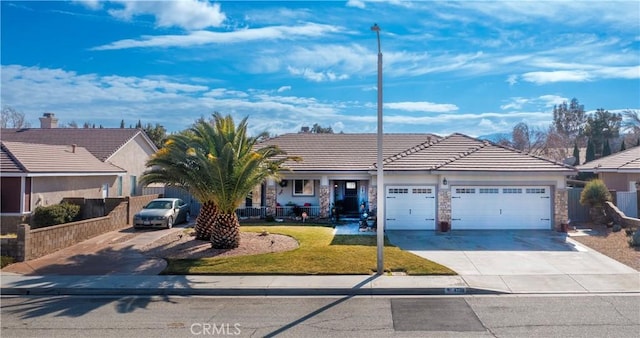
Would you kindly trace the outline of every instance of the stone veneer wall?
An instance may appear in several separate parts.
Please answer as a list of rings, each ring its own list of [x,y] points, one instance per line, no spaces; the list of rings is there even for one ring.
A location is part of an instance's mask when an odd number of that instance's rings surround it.
[[[330,202],[330,187],[327,185],[321,185],[320,188],[319,195],[320,213],[320,217],[323,218],[328,218],[329,216]]]
[[[568,214],[568,193],[566,189],[556,189],[554,196],[554,217],[553,230],[560,230],[563,223],[567,223],[569,219]]]
[[[377,186],[369,186],[368,191],[369,212],[375,209],[377,210]]]
[[[446,222],[451,224],[451,191],[449,190],[440,189],[438,191],[437,206],[438,224],[441,222]]]
[[[276,200],[277,194],[277,189],[275,185],[267,185],[266,187],[265,198],[265,205],[267,209],[266,212],[267,215],[271,214],[275,216],[277,199]]]
[[[27,224],[18,225],[15,252],[11,255],[18,261],[28,260],[37,258],[76,244],[88,239],[108,232],[125,228],[130,226],[133,221],[133,215],[151,200],[157,198],[159,195],[146,195],[140,196],[126,197],[106,216],[31,230],[31,227]]]

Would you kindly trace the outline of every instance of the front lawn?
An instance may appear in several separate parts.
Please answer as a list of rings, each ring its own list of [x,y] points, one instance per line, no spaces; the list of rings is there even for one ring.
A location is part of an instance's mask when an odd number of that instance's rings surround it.
[[[271,233],[291,236],[299,242],[299,248],[285,252],[221,258],[189,259],[168,259],[168,266],[162,274],[350,274],[370,274],[375,272],[377,259],[376,236],[340,235],[334,237],[332,228],[316,226],[241,226],[242,231],[260,232],[266,229]],[[384,254],[384,268],[386,272],[403,272],[410,275],[455,275],[453,271],[446,267],[401,250],[385,241]]]

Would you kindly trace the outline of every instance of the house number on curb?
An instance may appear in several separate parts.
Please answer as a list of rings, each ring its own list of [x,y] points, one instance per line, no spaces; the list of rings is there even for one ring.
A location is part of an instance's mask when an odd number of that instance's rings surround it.
[[[466,288],[445,288],[445,294],[462,294],[466,293]]]

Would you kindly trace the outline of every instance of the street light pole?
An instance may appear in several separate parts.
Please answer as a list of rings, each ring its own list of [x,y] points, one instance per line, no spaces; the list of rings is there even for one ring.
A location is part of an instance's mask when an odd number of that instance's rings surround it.
[[[378,48],[377,89],[378,93],[377,98],[377,193],[376,204],[377,212],[376,216],[377,222],[377,274],[380,275],[384,273],[383,255],[384,241],[384,227],[385,223],[384,208],[384,182],[383,159],[383,95],[382,72],[383,59],[381,51],[380,36],[380,27],[375,23],[370,29],[376,32]]]

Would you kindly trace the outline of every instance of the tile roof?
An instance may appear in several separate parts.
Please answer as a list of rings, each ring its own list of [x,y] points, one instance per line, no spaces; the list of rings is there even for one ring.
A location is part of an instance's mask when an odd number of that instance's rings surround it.
[[[303,162],[288,162],[286,166],[296,171],[368,171],[377,159],[377,134],[330,134],[297,133],[293,134],[286,134],[264,141],[259,145],[277,145],[289,155],[303,157]],[[435,141],[441,137],[431,134],[384,134],[383,153],[385,157],[391,156],[425,141],[430,138]]]
[[[406,171],[417,170],[444,171],[459,171],[520,172],[562,172],[569,173],[575,171],[572,167],[544,158],[524,153],[514,149],[501,146],[487,141],[483,141],[458,133],[456,133],[431,143],[424,143],[408,149],[385,160],[385,169]]]
[[[98,173],[111,174],[125,173],[126,171],[114,165],[100,161],[86,149],[79,146],[75,148],[75,153],[71,146],[63,145],[52,145],[2,141],[2,172],[16,172],[16,167],[20,172],[27,173],[90,173],[94,174]],[[13,160],[15,166],[8,166],[6,171],[4,165],[5,156]]]
[[[523,153],[514,149],[497,145],[487,141],[483,141],[457,133],[443,138],[432,134],[385,134],[383,149],[385,160],[385,170],[410,171],[482,171],[553,172],[571,173],[575,171],[572,167],[543,158]],[[333,171],[374,170],[377,157],[377,134],[322,134],[300,133],[298,134],[286,134],[266,141],[261,144],[276,144],[290,155],[303,157],[303,162],[289,163],[286,165],[295,171]]]
[[[5,173],[23,173],[24,169],[17,160],[16,160],[6,151],[3,145],[0,149],[0,172]]]
[[[0,135],[1,141],[21,142],[38,144],[59,145],[68,145],[75,144],[86,149],[98,159],[105,161],[119,149],[142,131],[138,129],[124,128],[26,128],[22,129],[0,129]]]
[[[593,161],[577,166],[578,170],[588,172],[625,172],[640,173],[640,146],[637,146]]]

